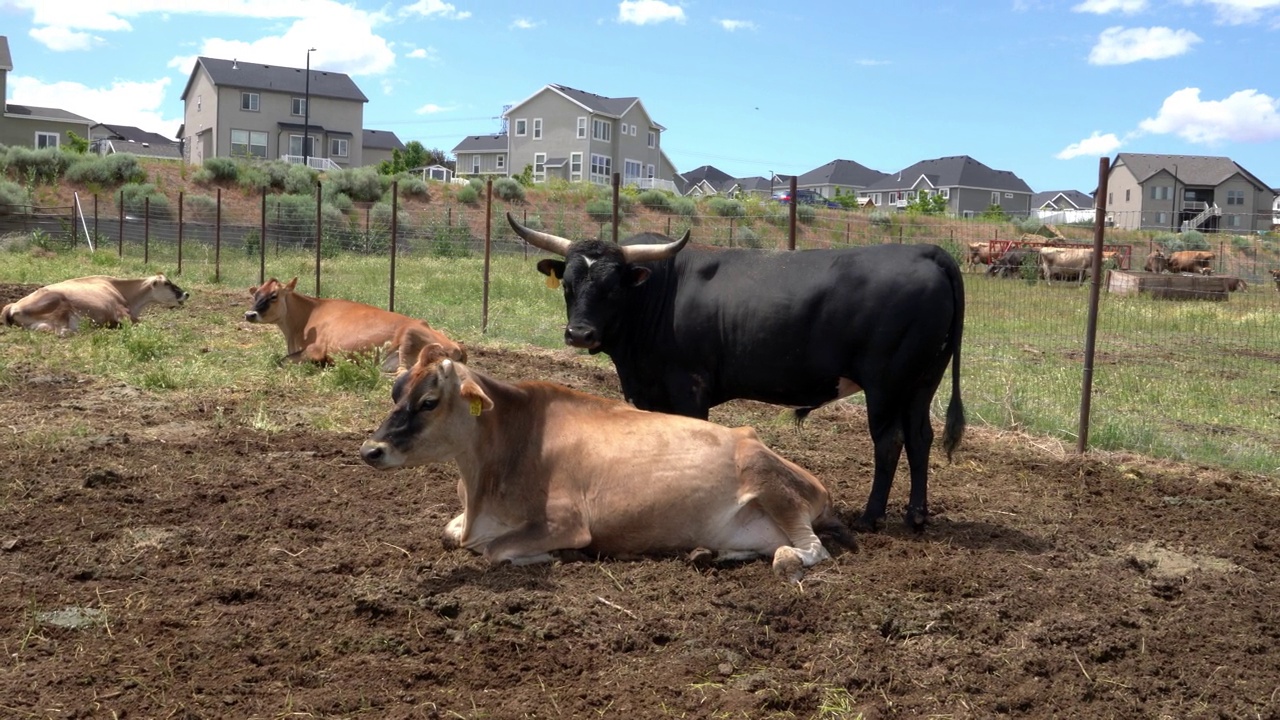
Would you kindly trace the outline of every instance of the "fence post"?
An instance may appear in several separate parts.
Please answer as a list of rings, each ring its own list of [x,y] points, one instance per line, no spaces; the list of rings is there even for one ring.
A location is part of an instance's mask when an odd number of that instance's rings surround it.
[[[94,200],[93,205],[94,211],[94,233],[95,243],[99,242],[100,235],[99,234],[99,225],[98,194],[95,192],[93,196]]]
[[[615,246],[618,242],[619,224],[620,181],[621,176],[620,173],[614,172],[612,178],[612,239]]]
[[[215,228],[215,283],[220,282],[220,256],[221,234],[222,225],[221,222],[222,206],[221,199],[221,188],[218,187],[216,197]]]
[[[144,198],[144,265],[149,263],[149,195]]]
[[[486,183],[486,213],[484,247],[484,257],[482,295],[482,333],[487,333],[487,325],[489,310],[490,273],[491,243],[492,202],[493,190],[493,181],[491,176]]]
[[[728,244],[730,248],[734,247],[734,240],[735,218],[731,217],[729,219]]]
[[[119,223],[118,242],[118,257],[123,258],[124,221],[124,205],[123,190],[121,190],[119,195],[118,208]]]
[[[388,310],[394,313],[395,303],[395,292],[398,225],[397,221],[398,205],[398,181],[393,181],[392,187],[390,243],[390,269]],[[400,358],[401,365],[407,366],[412,359]],[[368,213],[366,219],[366,239],[368,236]]]
[[[1090,296],[1084,353],[1084,367],[1082,385],[1077,449],[1077,453],[1084,453],[1087,448],[1091,402],[1091,393],[1098,313],[1100,294],[1101,255],[1104,239],[1104,231],[1109,168],[1109,158],[1104,156],[1099,160],[1099,172],[1098,189],[1095,199],[1095,215],[1092,271],[1094,276],[1090,288]]]
[[[265,244],[267,237],[266,225],[267,205],[267,192],[265,187],[263,187],[261,200],[260,219],[259,257],[260,263],[258,283],[261,285],[265,282]]]
[[[793,175],[790,179],[789,214],[788,249],[793,252],[796,248],[797,218],[797,204],[795,200],[797,189],[797,177]]]
[[[320,182],[316,182],[316,217],[315,240],[315,296],[320,298],[321,249],[322,221],[322,187]]]
[[[184,223],[184,191],[179,191],[177,238],[177,275],[181,275],[182,271],[183,249]]]

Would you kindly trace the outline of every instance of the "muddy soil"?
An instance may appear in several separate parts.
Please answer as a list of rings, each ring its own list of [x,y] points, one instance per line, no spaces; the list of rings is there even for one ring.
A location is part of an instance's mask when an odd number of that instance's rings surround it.
[[[972,427],[953,463],[934,455],[932,524],[920,535],[895,520],[881,533],[859,536],[861,548],[815,568],[799,587],[778,581],[765,561],[698,569],[676,558],[509,567],[441,548],[440,531],[459,508],[452,466],[382,473],[366,467],[356,455],[365,433],[250,429],[214,397],[172,403],[166,397],[76,373],[39,371],[14,363],[0,393],[0,716],[20,718],[556,718],[853,718],[1160,718],[1280,718],[1280,496],[1275,479],[1116,454],[1075,456],[1054,441]],[[863,413],[853,404],[824,408],[797,430],[778,407],[735,402],[714,411],[713,420],[751,423],[771,446],[826,481],[847,521],[859,512],[868,492],[871,455]],[[547,379],[616,397],[616,377],[572,353],[472,347],[472,364],[498,377]],[[905,467],[891,501],[896,512],[906,500]],[[74,423],[93,432],[57,434]]]

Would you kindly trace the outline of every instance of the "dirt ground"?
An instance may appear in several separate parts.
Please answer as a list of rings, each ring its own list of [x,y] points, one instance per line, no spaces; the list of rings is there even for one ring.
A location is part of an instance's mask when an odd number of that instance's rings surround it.
[[[166,397],[76,373],[39,371],[14,362],[0,400],[0,498],[0,716],[18,718],[731,718],[1280,718],[1280,493],[1275,479],[1120,455],[1074,456],[1055,442],[972,427],[952,465],[936,453],[932,478],[933,523],[918,535],[897,521],[812,571],[799,587],[779,582],[764,561],[700,570],[677,558],[494,568],[463,551],[443,551],[439,533],[458,509],[455,469],[445,466],[382,473],[364,466],[356,452],[366,433],[253,430],[222,397],[171,404]],[[824,408],[797,430],[775,406],[731,402],[712,417],[750,422],[771,445],[827,482],[847,521],[859,512],[868,492],[871,455],[863,415],[855,405]],[[572,353],[497,349],[472,347],[472,364],[498,377],[553,379],[583,390],[616,397],[616,377]],[[50,445],[20,440],[75,421],[101,430]],[[901,470],[892,505],[903,505],[907,483]],[[297,398],[272,398],[283,412]]]

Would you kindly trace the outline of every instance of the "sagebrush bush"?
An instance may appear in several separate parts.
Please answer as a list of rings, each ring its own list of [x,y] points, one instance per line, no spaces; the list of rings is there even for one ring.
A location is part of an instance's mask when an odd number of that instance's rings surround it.
[[[697,206],[696,201],[692,198],[681,196],[671,198],[671,204],[672,212],[683,217],[693,219],[697,213]]]
[[[476,204],[480,198],[480,194],[473,184],[469,184],[459,188],[455,195],[456,200],[463,203],[470,204]]]
[[[591,219],[597,222],[608,222],[612,220],[613,216],[613,206],[611,202],[604,198],[598,197],[589,201],[586,205],[585,210]],[[621,207],[619,209],[620,215],[622,214]]]
[[[1023,233],[1034,233],[1042,227],[1043,223],[1038,217],[1029,216],[1019,222],[1018,226],[1020,231]]]
[[[391,224],[392,210],[390,202],[379,202],[370,209],[370,225],[389,229]],[[395,215],[398,233],[409,232],[412,228],[412,219],[410,215],[402,206],[398,206]]]
[[[214,222],[217,218],[217,200],[212,196],[196,194],[185,196],[184,201],[185,206],[184,213],[184,219],[196,222]]]
[[[356,168],[331,171],[327,173],[324,182],[324,188],[326,197],[338,194],[342,194],[357,202],[376,202],[381,199],[384,192],[384,188],[382,180],[383,176],[379,175],[374,168]]]
[[[494,181],[493,186],[494,194],[503,200],[509,202],[523,202],[525,199],[525,188],[517,181],[511,178],[501,178]]]
[[[640,204],[651,209],[668,213],[672,212],[672,195],[664,191],[655,189],[651,189],[643,192],[639,195],[638,200]]]
[[[734,242],[741,247],[758,248],[762,247],[763,243],[758,235],[752,228],[743,226],[737,229],[734,238]]]
[[[413,198],[425,201],[430,200],[430,189],[428,183],[416,176],[404,175],[398,178],[398,190],[402,197]]]
[[[0,179],[0,215],[27,215],[31,213],[31,197],[29,191],[20,184],[8,180]]]
[[[707,205],[708,209],[713,213],[719,216],[726,217],[745,217],[745,209],[743,205],[740,201],[720,196],[714,196],[708,200]]]
[[[806,224],[811,224],[815,221],[817,213],[813,205],[797,204],[797,221]]]
[[[169,199],[151,183],[131,183],[121,186],[120,191],[120,198],[126,213],[137,216],[141,216],[145,213],[154,218],[161,218],[168,217],[170,213]]]
[[[870,213],[869,220],[872,225],[878,227],[889,228],[892,224],[893,213],[881,210],[877,210]]]
[[[202,170],[207,171],[212,181],[219,182],[236,182],[239,172],[239,167],[235,160],[228,158],[215,157],[204,159],[202,166]]]
[[[477,195],[483,195],[485,188],[485,182],[481,179],[477,177],[474,177],[469,179],[469,186],[476,191]]]
[[[9,175],[15,180],[42,183],[52,183],[61,178],[72,162],[72,157],[58,148],[44,148],[38,150],[26,147],[12,146],[6,150],[4,164]]]
[[[319,173],[306,165],[298,164],[290,165],[286,163],[287,168],[281,182],[280,188],[286,193],[295,194],[303,194],[314,193],[314,189]]]
[[[263,167],[258,165],[252,165],[239,168],[236,184],[247,192],[257,193],[271,188],[272,184],[271,177]]]
[[[105,156],[89,155],[79,157],[69,166],[65,174],[67,180],[82,184],[94,184],[105,187],[113,187],[127,183],[140,183],[146,180],[146,174],[135,155],[119,153]]]

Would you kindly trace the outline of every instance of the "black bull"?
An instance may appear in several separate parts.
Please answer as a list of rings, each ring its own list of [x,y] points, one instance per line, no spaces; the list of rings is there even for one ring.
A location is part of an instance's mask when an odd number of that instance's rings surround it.
[[[710,407],[738,398],[796,407],[800,419],[814,408],[860,390],[865,392],[869,428],[874,445],[874,479],[860,526],[871,530],[882,525],[895,472],[905,444],[912,483],[905,520],[921,529],[927,517],[927,471],[933,435],[929,408],[949,362],[952,366],[952,391],[944,425],[943,446],[949,458],[963,435],[965,420],[960,394],[960,356],[965,302],[962,275],[953,257],[935,245],[881,245],[849,249],[773,253],[742,249],[684,248],[690,233],[675,242],[663,235],[644,234],[626,240],[621,246],[596,240],[573,241],[523,227],[508,213],[509,224],[527,243],[565,258],[540,260],[538,271],[561,280],[567,309],[566,344],[610,355],[618,372],[624,396],[638,408],[707,419]]]

